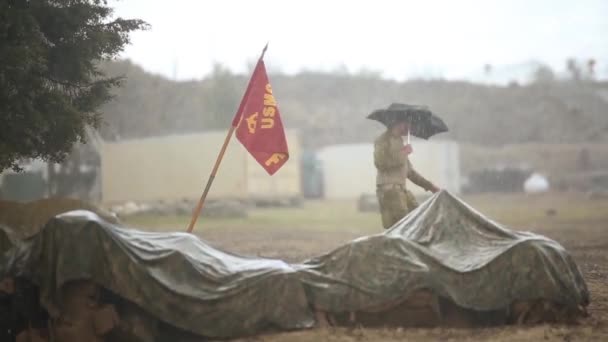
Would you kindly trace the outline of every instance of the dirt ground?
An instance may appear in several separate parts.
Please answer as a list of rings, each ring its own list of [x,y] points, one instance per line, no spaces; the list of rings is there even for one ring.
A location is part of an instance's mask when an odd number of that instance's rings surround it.
[[[575,258],[586,280],[591,293],[591,303],[588,309],[590,316],[575,325],[544,325],[528,327],[509,326],[502,328],[456,329],[392,329],[332,328],[263,335],[239,340],[244,341],[402,341],[406,340],[419,341],[479,341],[483,340],[504,341],[608,341],[608,199],[592,199],[582,194],[552,194],[535,196],[515,195],[489,195],[464,197],[465,201],[489,217],[514,229],[533,231],[547,236],[561,243]],[[304,208],[279,211],[256,211],[247,219],[252,225],[243,225],[239,222],[207,221],[195,231],[203,238],[218,247],[242,254],[281,258],[294,263],[330,250],[355,237],[380,231],[379,219],[375,213],[357,213],[354,204],[307,203]],[[291,221],[293,225],[286,225],[282,220]],[[330,227],[334,225],[339,226],[339,222],[347,222],[340,227]]]

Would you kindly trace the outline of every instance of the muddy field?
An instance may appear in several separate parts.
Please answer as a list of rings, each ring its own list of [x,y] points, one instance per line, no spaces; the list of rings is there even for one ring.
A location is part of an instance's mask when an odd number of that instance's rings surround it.
[[[487,216],[511,228],[536,232],[558,241],[573,254],[586,279],[592,298],[588,309],[590,316],[576,325],[544,325],[529,327],[512,327],[484,329],[356,329],[333,328],[258,336],[240,341],[340,341],[469,340],[586,341],[608,341],[608,198],[598,199],[575,193],[531,196],[519,195],[488,195],[463,197],[467,202]],[[294,263],[328,251],[342,243],[360,236],[381,231],[378,214],[357,212],[355,202],[339,202],[306,202],[302,208],[288,209],[257,209],[250,211],[248,219],[202,219],[196,226],[196,234],[218,247],[243,254],[280,258]],[[187,223],[187,217],[137,217],[126,222],[135,226],[164,230],[183,230]]]

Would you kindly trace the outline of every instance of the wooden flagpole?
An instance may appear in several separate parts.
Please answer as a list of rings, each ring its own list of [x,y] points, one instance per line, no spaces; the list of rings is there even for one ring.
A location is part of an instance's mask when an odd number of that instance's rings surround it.
[[[229,142],[234,132],[238,125],[233,124],[230,128],[224,141],[223,145],[217,158],[204,190],[194,211],[193,212],[191,220],[187,229],[187,233],[191,233],[197,220],[204,205],[205,200],[211,187],[211,185],[216,175],[226,150]],[[237,113],[241,115],[243,105],[244,107],[244,102],[247,98],[250,91],[251,80],[247,88],[240,105]],[[257,62],[263,58],[268,46],[268,42],[262,52]],[[254,73],[251,78],[252,81],[255,76],[255,68]]]
[[[225,139],[223,145],[217,158],[202,195],[194,211],[189,225],[187,231],[189,233],[191,233],[204,204],[204,202],[210,189],[212,183],[217,173],[219,166],[227,148],[227,146],[233,134],[236,127],[235,126],[231,126]]]

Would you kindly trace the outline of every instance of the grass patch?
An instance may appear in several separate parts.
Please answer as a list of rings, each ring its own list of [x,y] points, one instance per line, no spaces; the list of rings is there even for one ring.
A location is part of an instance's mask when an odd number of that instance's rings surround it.
[[[214,218],[200,217],[194,231],[203,232],[213,232],[217,231],[232,232],[246,231],[269,232],[280,230],[285,232],[294,231],[307,231],[315,233],[328,232],[348,232],[364,234],[378,233],[382,231],[379,213],[358,211],[356,201],[307,201],[299,208],[254,208],[249,211],[247,218]],[[465,201],[489,218],[513,228],[527,228],[531,226],[572,223],[574,225],[578,222],[608,222],[608,200],[589,200],[583,194],[571,193],[556,193],[531,196],[522,194],[487,194],[462,197]],[[124,219],[127,225],[137,228],[151,230],[185,231],[190,220],[190,216],[163,216],[141,215]],[[551,209],[555,214],[549,215]]]
[[[262,231],[281,229],[304,230],[321,232],[326,231],[366,231],[373,232],[380,227],[380,218],[378,213],[358,212],[355,201],[307,201],[299,208],[256,208],[249,210],[248,218],[212,218],[202,217],[198,219],[195,230],[212,231],[220,230],[227,231],[246,229]],[[190,216],[168,216],[140,215],[124,219],[129,226],[154,230],[164,230],[185,231],[190,221]]]

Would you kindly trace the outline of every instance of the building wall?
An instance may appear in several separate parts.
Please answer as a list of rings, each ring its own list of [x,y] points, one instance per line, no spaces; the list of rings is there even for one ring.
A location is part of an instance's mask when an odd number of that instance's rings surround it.
[[[204,188],[225,138],[226,132],[210,132],[206,133],[167,136],[108,143],[104,143],[102,147],[101,175],[102,203],[114,203],[128,201],[169,201],[185,199],[194,200],[199,198]],[[292,131],[287,132],[290,152],[294,152],[287,164],[273,176],[269,176],[244,148],[236,138],[231,139],[208,196],[209,199],[226,198],[246,199],[251,195],[270,196],[300,195],[298,162],[298,136]],[[272,184],[280,184],[273,189]]]
[[[375,185],[376,171],[373,161],[373,144],[350,144],[329,146],[318,151],[318,156],[322,163],[325,197],[331,199],[350,199],[357,198],[362,194],[375,194]],[[410,157],[412,164],[417,171],[440,187],[455,193],[460,193],[460,165],[458,145],[454,142],[446,141],[424,141],[416,139],[412,141],[414,152]],[[416,195],[425,194],[424,190],[408,181],[406,186]]]
[[[285,132],[290,156],[288,162],[281,167],[273,176],[269,176],[263,167],[247,152],[246,175],[247,193],[250,198],[278,199],[283,198],[299,197],[302,193],[301,184],[301,150],[299,142],[299,138],[295,131],[289,130]],[[242,146],[239,147],[244,150]]]
[[[443,188],[453,193],[460,193],[461,187],[460,160],[458,144],[452,141],[417,141],[413,143],[414,153],[410,156],[410,160],[413,166],[418,172],[441,188]],[[423,194],[425,191],[421,188],[410,183],[408,185],[414,194]]]
[[[321,164],[321,168],[323,176],[324,192],[325,198],[334,199],[345,199],[358,198],[362,193],[370,194],[375,193],[375,181],[376,173],[373,161],[373,144],[349,144],[347,145],[334,145],[319,150],[318,155]]]

